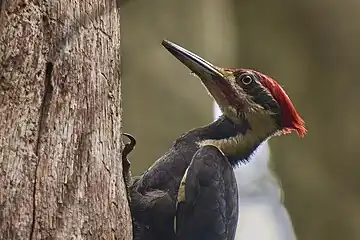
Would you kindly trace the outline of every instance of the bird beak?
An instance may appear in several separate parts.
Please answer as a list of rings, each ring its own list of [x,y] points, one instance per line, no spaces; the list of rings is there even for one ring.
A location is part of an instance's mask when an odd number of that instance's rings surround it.
[[[186,49],[178,45],[167,40],[163,40],[162,44],[166,49],[186,66],[195,74],[200,78],[202,82],[214,98],[217,103],[221,106],[226,104],[230,104],[229,96],[234,96],[234,90],[227,76],[232,75],[232,72],[221,68],[217,67],[193,53]]]

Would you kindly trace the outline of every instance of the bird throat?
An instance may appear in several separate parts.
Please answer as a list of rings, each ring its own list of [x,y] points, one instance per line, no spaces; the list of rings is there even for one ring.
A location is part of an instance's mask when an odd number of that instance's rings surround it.
[[[203,133],[198,142],[199,146],[212,145],[220,149],[228,159],[232,165],[236,165],[247,160],[261,143],[271,136],[276,131],[276,122],[269,118],[253,117],[249,117],[249,116],[238,123],[234,123],[229,119],[223,115],[214,122],[203,128],[202,129]]]

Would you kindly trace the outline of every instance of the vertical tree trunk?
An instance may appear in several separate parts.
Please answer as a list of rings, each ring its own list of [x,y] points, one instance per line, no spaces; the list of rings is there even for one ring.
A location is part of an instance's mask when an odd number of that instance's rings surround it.
[[[131,223],[122,176],[121,155],[120,54],[120,36],[119,15],[115,0],[62,0],[58,1],[44,0],[0,0],[0,214],[0,239],[131,239]]]

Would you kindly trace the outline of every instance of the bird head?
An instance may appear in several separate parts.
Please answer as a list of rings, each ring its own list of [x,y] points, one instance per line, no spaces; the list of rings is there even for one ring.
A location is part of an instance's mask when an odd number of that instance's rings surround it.
[[[200,78],[203,84],[222,110],[223,114],[233,122],[237,124],[247,121],[251,130],[261,131],[269,135],[290,133],[292,131],[296,131],[299,136],[304,136],[306,130],[304,126],[304,122],[297,112],[290,99],[281,86],[272,78],[254,70],[248,69],[233,69],[217,67],[186,49],[167,40],[163,40],[162,44],[167,50],[191,70],[191,72]]]

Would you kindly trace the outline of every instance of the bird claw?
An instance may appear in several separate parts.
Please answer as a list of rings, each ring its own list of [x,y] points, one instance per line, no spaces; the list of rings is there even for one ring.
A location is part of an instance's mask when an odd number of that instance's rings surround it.
[[[128,155],[134,148],[136,144],[136,139],[131,135],[127,133],[123,133],[122,135],[128,138],[130,141],[129,143],[125,143],[125,145],[122,152],[122,168],[124,181],[127,193],[127,197],[130,204],[131,197],[130,199],[130,193],[129,188],[131,184],[131,175],[130,166],[131,164],[129,160],[128,159]]]
[[[126,143],[122,152],[122,157],[123,167],[128,170],[129,170],[130,166],[130,162],[127,157],[129,153],[133,150],[136,144],[136,139],[131,135],[127,133],[123,133],[122,135],[127,137],[130,141],[129,143]]]

